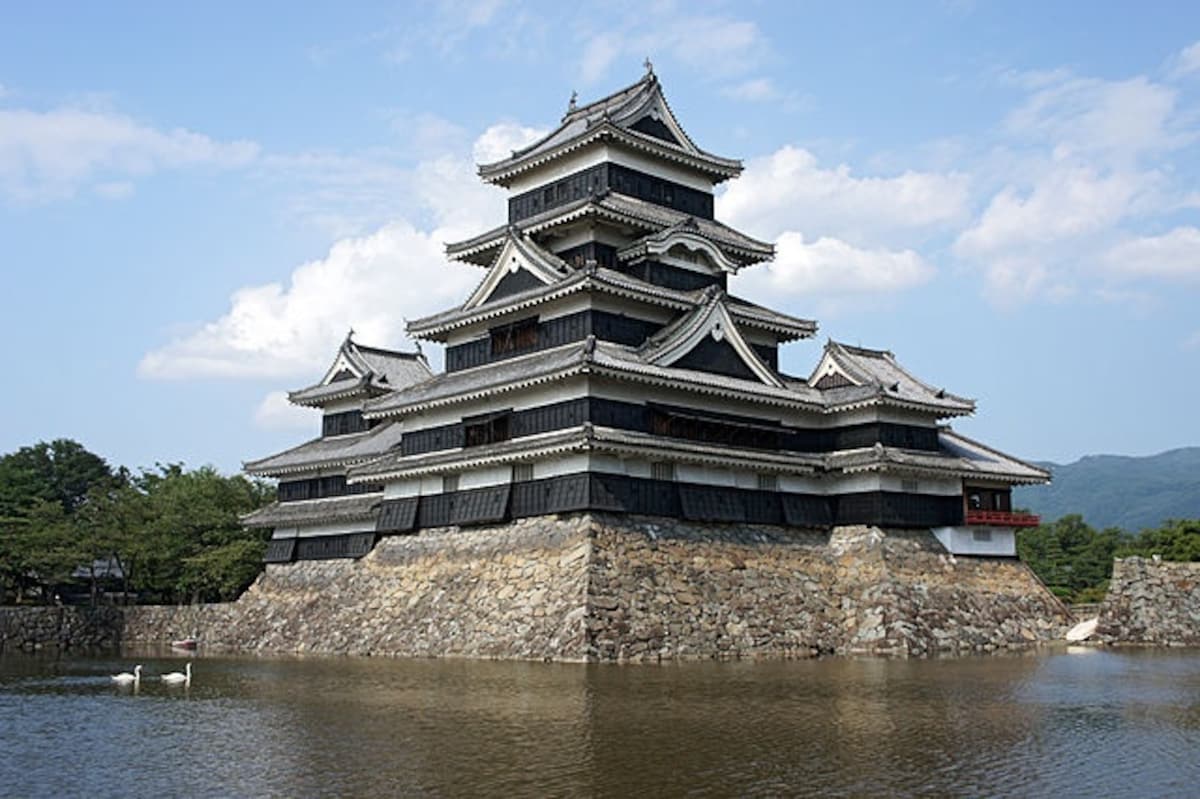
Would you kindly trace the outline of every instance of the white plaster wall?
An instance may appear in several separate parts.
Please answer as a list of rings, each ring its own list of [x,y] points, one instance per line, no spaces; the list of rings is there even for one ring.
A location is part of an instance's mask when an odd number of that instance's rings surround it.
[[[348,399],[339,400],[326,404],[323,408],[322,415],[357,410],[361,410],[365,401],[361,398],[352,398]]]
[[[365,519],[356,521],[285,527],[276,527],[272,536],[272,539],[322,536],[374,531],[376,522],[372,519]]]
[[[949,552],[956,555],[993,556],[1016,556],[1016,537],[1014,528],[990,527],[944,527],[934,528],[933,533]],[[977,540],[977,534],[986,535],[988,540]]]

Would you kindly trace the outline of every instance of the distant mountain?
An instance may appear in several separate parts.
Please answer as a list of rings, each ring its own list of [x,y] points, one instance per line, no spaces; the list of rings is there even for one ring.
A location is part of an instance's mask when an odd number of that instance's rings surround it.
[[[1074,463],[1063,465],[1048,463],[1038,464],[1052,471],[1053,481],[1050,485],[1016,488],[1013,497],[1014,506],[1028,508],[1042,516],[1044,521],[1052,521],[1068,514],[1077,513],[1083,516],[1086,523],[1099,530],[1113,525],[1132,533],[1148,527],[1158,527],[1169,518],[1200,518],[1200,447],[1187,447],[1147,457],[1134,457],[1105,455],[1087,456]]]

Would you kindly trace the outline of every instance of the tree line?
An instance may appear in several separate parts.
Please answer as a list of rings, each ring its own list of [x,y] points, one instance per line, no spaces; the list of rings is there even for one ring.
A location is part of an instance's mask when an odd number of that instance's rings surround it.
[[[1133,556],[1152,557],[1156,555],[1171,561],[1200,561],[1200,520],[1169,520],[1160,528],[1145,529],[1134,535],[1114,526],[1099,531],[1087,525],[1079,514],[1063,516],[1054,522],[1019,532],[1017,539],[1018,554],[1056,595],[1071,603],[1100,602],[1105,596],[1112,573],[1113,559]]]
[[[25,447],[0,457],[0,602],[111,601],[168,602],[231,601],[259,574],[269,532],[244,528],[238,517],[275,499],[275,488],[267,483],[239,476],[224,476],[209,466],[188,470],[181,464],[164,464],[137,472],[115,467],[74,440],[61,439]]]

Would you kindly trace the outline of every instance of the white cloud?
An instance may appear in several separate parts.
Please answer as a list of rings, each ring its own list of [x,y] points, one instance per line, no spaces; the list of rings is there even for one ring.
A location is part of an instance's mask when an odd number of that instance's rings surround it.
[[[222,142],[185,129],[158,130],[116,113],[73,108],[62,108],[44,112],[21,109],[0,109],[0,193],[17,202],[42,202],[72,197],[82,185],[151,174],[159,170],[199,166],[242,167],[257,158],[260,148],[250,141]]]
[[[1110,271],[1119,276],[1131,278],[1150,278],[1178,282],[1200,282],[1200,229],[1188,226],[1176,228],[1163,235],[1132,238],[1121,242],[1110,249],[1105,260]]]
[[[581,81],[586,84],[594,83],[606,74],[611,65],[622,51],[620,37],[610,33],[605,33],[594,37],[588,43],[584,51],[579,68]]]
[[[1200,71],[1200,41],[1197,41],[1180,51],[1174,59],[1174,65],[1172,71],[1173,75],[1179,77]]]
[[[134,183],[127,181],[111,181],[109,182],[98,183],[93,186],[93,191],[100,196],[110,199],[124,199],[133,195],[135,191]]]
[[[860,242],[893,243],[900,233],[946,226],[966,217],[968,210],[968,181],[963,175],[909,172],[893,177],[856,177],[845,164],[829,169],[821,168],[812,152],[787,145],[771,155],[749,161],[744,172],[717,201],[718,216],[733,225],[771,239],[788,230],[803,230],[812,235],[831,235]]]
[[[286,391],[273,391],[264,396],[254,413],[254,421],[261,428],[272,430],[298,430],[303,429],[314,430],[317,420],[313,409],[300,407],[288,402]]]
[[[1080,166],[1049,171],[1027,194],[1012,186],[1006,187],[994,196],[978,221],[959,236],[955,244],[955,252],[964,256],[986,256],[1059,241],[1092,233],[1112,225],[1127,213],[1136,195],[1143,187],[1138,176],[1130,174],[1100,176],[1091,168]]]
[[[770,79],[764,78],[756,78],[741,82],[722,91],[724,95],[733,99],[748,102],[767,102],[779,99],[781,95]]]
[[[646,57],[668,59],[704,75],[722,77],[744,74],[762,61],[769,50],[767,41],[755,23],[726,16],[704,15],[688,15],[672,4],[647,4],[639,14],[620,28],[591,32],[585,36],[586,44],[580,62],[580,76],[584,83],[592,83],[604,77],[613,63],[620,58],[639,63]]]
[[[475,141],[472,152],[474,160],[478,163],[489,163],[509,157],[512,151],[526,146],[546,134],[546,130],[523,126],[517,123],[506,122],[491,126]]]
[[[311,375],[329,358],[348,328],[353,327],[360,342],[385,346],[399,346],[403,340],[405,319],[418,318],[459,304],[482,276],[480,269],[446,261],[443,244],[479,233],[503,218],[503,193],[480,183],[470,162],[445,156],[417,164],[407,184],[432,221],[426,230],[403,218],[383,225],[369,234],[345,238],[335,243],[325,257],[299,266],[287,282],[242,287],[233,293],[226,314],[145,355],[137,368],[141,377],[166,379],[207,378],[274,378]],[[492,126],[474,143],[476,156],[494,156],[496,149],[521,145],[540,131],[512,124]]]
[[[1176,91],[1140,76],[1125,81],[1109,81],[1058,74],[1032,93],[1023,105],[1009,115],[1006,125],[1010,134],[1040,143],[1051,142],[1057,157],[1082,154],[1123,163],[1147,152],[1180,146],[1188,140],[1170,127],[1176,100]]]
[[[735,278],[738,291],[772,306],[791,299],[818,300],[824,302],[869,295],[884,295],[911,288],[930,280],[936,271],[913,250],[861,249],[835,238],[823,237],[808,243],[800,233],[788,232],[779,237],[775,262],[756,266]]]
[[[385,346],[402,343],[404,319],[419,317],[456,304],[479,278],[477,269],[446,263],[442,252],[443,228],[427,233],[397,221],[367,236],[342,240],[333,245],[326,257],[296,268],[287,285],[272,283],[238,289],[232,296],[229,311],[190,334],[146,354],[137,368],[141,377],[171,379],[206,377],[259,379],[311,375],[330,355],[349,327],[356,329],[358,341]]]

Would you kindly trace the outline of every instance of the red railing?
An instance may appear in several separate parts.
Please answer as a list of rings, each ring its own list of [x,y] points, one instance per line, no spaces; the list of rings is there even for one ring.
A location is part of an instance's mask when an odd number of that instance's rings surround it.
[[[1040,517],[1034,514],[1017,512],[986,510],[968,510],[966,514],[966,524],[984,526],[1027,527],[1034,527],[1040,524]]]

